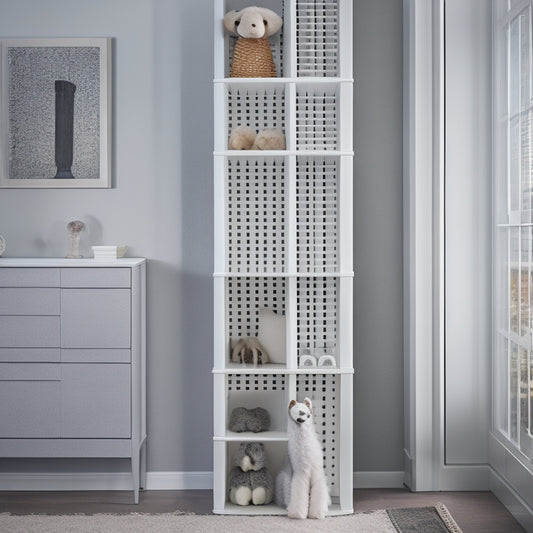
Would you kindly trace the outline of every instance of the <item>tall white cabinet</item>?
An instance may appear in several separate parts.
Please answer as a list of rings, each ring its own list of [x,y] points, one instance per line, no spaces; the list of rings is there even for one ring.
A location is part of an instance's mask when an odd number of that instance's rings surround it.
[[[273,504],[261,506],[237,506],[229,502],[228,474],[233,465],[231,459],[240,442],[257,441],[265,443],[268,467],[275,478],[287,448],[287,409],[290,399],[312,398],[316,430],[323,445],[325,469],[333,502],[329,514],[353,513],[353,353],[352,168],[352,0],[269,0],[260,4],[283,16],[282,31],[270,38],[278,78],[228,78],[235,38],[226,33],[222,23],[225,12],[251,5],[238,0],[215,0],[214,159],[214,192],[215,240],[214,290],[214,513],[281,514],[287,512]],[[231,363],[231,340],[258,335],[261,308],[269,309],[286,322],[283,360],[258,366]],[[242,124],[256,129],[279,128],[286,133],[286,151],[228,151],[228,141],[231,131]],[[269,410],[272,421],[270,431],[258,433],[234,433],[229,430],[229,418],[234,407],[259,407]],[[302,366],[303,355],[333,355],[336,365],[327,367]]]

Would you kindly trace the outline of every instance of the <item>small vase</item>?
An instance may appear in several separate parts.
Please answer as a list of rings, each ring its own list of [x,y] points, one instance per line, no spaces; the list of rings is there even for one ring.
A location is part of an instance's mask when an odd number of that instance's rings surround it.
[[[68,253],[66,257],[69,258],[82,258],[83,256],[79,254],[79,250],[80,234],[76,232],[76,234],[68,234],[69,245],[69,249]]]

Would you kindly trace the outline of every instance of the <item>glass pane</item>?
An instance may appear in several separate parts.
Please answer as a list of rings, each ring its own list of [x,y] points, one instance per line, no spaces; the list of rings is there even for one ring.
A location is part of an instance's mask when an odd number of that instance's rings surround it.
[[[510,437],[514,442],[518,442],[518,415],[519,411],[518,404],[518,347],[516,343],[511,343],[511,347],[509,375],[509,405],[510,427]]]
[[[518,115],[512,117],[509,124],[509,163],[510,197],[511,203],[510,207],[511,211],[518,212],[519,208],[520,194],[520,145],[521,141],[520,136],[520,116]]]
[[[496,292],[496,307],[495,316],[497,321],[496,324],[498,331],[507,334],[509,327],[510,305],[509,274],[509,240],[510,230],[507,228],[499,228],[496,255],[497,259],[495,276],[496,284],[495,288]]]
[[[533,437],[533,357],[533,353],[530,349],[529,356],[529,362],[528,360],[529,368],[529,434]]]
[[[519,318],[520,320],[519,304],[520,300],[519,296],[520,292],[520,251],[519,228],[514,227],[510,229],[510,318],[510,330],[514,333],[519,334]]]
[[[521,436],[527,436],[528,432],[529,413],[528,410],[528,391],[529,387],[528,372],[528,350],[520,347],[520,367],[519,371],[520,379],[520,432]]]
[[[520,19],[520,98],[521,120],[521,190],[522,200],[521,204],[522,214],[521,220],[525,222],[531,221],[532,198],[532,152],[531,148],[532,142],[532,132],[531,128],[532,124],[531,99],[531,47],[530,26],[531,20],[529,8],[522,12]]]
[[[497,424],[501,431],[506,434],[509,432],[508,407],[508,393],[509,389],[508,370],[509,366],[508,351],[509,341],[503,336],[499,336],[498,346],[497,348],[498,352],[497,356],[498,366],[497,370],[499,378],[498,382],[497,401]]]

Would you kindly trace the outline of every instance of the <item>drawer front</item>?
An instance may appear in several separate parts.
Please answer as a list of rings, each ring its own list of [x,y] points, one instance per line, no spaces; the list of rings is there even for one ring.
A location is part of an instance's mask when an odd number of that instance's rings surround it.
[[[129,438],[131,434],[131,391],[130,364],[68,364],[64,363],[62,367],[61,396],[61,429],[60,433],[62,438]]]
[[[0,348],[55,348],[60,346],[60,318],[53,316],[0,316]]]
[[[0,348],[0,362],[60,362],[60,348]]]
[[[0,269],[0,287],[60,287],[60,268],[15,268],[5,267]]]
[[[0,381],[59,381],[61,377],[60,363],[0,363]]]
[[[60,315],[60,288],[0,288],[0,315]]]
[[[130,330],[131,294],[129,289],[61,289],[61,348],[130,348]]]
[[[61,286],[65,288],[129,288],[131,285],[131,276],[129,268],[115,268],[96,267],[92,268],[65,268],[61,269]]]
[[[80,363],[127,363],[131,362],[131,350],[127,349],[61,349],[61,362]]]
[[[0,381],[0,438],[58,438],[60,434],[60,381]]]

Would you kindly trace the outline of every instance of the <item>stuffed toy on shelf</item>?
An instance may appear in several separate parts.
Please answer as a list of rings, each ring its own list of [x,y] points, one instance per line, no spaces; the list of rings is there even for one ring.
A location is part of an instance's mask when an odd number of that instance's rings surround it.
[[[282,23],[282,18],[272,10],[260,7],[251,6],[243,9],[228,12],[224,18],[224,25],[227,30],[238,35],[238,39],[234,51],[230,77],[260,78],[265,77],[276,77],[276,70],[268,38],[280,30]]]

